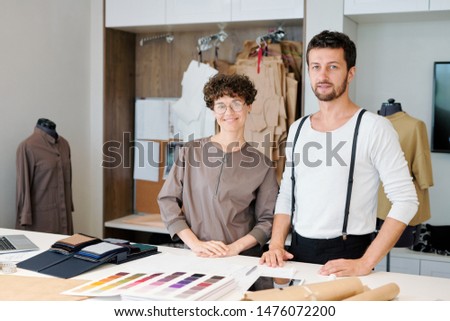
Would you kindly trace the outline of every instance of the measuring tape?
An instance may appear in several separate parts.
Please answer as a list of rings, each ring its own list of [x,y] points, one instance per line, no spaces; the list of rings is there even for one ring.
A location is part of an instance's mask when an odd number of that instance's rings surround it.
[[[0,262],[1,271],[5,274],[8,274],[15,273],[17,270],[16,264],[9,262]]]

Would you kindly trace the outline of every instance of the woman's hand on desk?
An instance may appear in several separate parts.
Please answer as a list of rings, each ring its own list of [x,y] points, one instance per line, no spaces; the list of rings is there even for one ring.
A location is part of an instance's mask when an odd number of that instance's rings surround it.
[[[228,245],[221,241],[212,240],[206,241],[202,241],[198,239],[191,229],[185,229],[177,233],[182,240],[197,256],[204,257],[222,257],[239,255],[241,252],[254,246],[257,244],[257,240],[252,236],[248,234]]]
[[[241,252],[240,248],[241,248],[238,244],[234,243],[227,245],[220,241],[206,241],[201,247],[198,251],[193,249],[192,249],[198,256],[205,257],[222,257],[233,256],[237,255]]]
[[[192,246],[190,246],[191,250],[199,256],[204,257],[220,257],[227,256],[229,249],[227,245],[220,241],[216,241],[213,240],[209,241],[199,241],[195,242]]]
[[[211,240],[209,241],[203,241],[199,240],[195,234],[193,233],[191,229],[184,229],[177,233],[180,238],[197,256],[206,257],[219,257],[227,255],[228,247],[223,242]]]

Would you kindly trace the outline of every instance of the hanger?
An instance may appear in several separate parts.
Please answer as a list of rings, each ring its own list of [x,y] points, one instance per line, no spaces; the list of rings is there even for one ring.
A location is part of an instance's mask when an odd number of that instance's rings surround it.
[[[257,72],[259,75],[260,71],[260,66],[262,61],[262,57],[267,55],[268,45],[268,43],[278,43],[282,40],[283,40],[285,36],[285,32],[281,26],[280,26],[274,31],[260,36],[256,38],[256,42],[258,46],[257,53],[258,60],[257,61]]]
[[[165,38],[166,42],[170,44],[171,43],[172,43],[174,39],[174,35],[170,33],[166,34],[163,34],[154,36],[150,36],[142,38],[140,41],[140,46],[144,46],[147,43],[151,41],[152,41]]]
[[[278,43],[283,40],[285,36],[285,32],[281,26],[280,26],[274,31],[260,36],[256,38],[256,43],[260,48],[263,42],[265,46],[269,43]]]
[[[198,39],[197,44],[198,42],[197,48],[199,59],[199,63],[202,62],[202,52],[208,50],[212,48],[215,48],[215,56],[219,55],[218,54],[218,48],[221,43],[225,41],[228,36],[228,34],[222,29],[217,33],[212,35],[201,37]]]

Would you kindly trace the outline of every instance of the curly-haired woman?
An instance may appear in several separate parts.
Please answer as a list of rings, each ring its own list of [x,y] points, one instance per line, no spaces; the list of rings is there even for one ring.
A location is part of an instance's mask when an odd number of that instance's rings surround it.
[[[220,257],[241,254],[257,256],[261,254],[261,248],[269,240],[271,233],[274,207],[278,190],[275,168],[269,159],[244,140],[244,127],[257,91],[248,76],[235,74],[231,75],[217,74],[208,81],[203,90],[206,106],[213,111],[220,131],[215,135],[186,143],[181,149],[177,159],[158,196],[158,202],[163,220],[172,238],[179,237],[187,247],[201,257]]]

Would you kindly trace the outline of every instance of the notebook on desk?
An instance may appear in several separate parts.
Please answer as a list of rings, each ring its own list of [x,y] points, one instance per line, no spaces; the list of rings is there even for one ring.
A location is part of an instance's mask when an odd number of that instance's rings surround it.
[[[20,234],[18,235],[0,235],[0,254],[7,253],[21,252],[26,251],[39,250],[38,246],[35,244],[27,237],[24,235]]]

